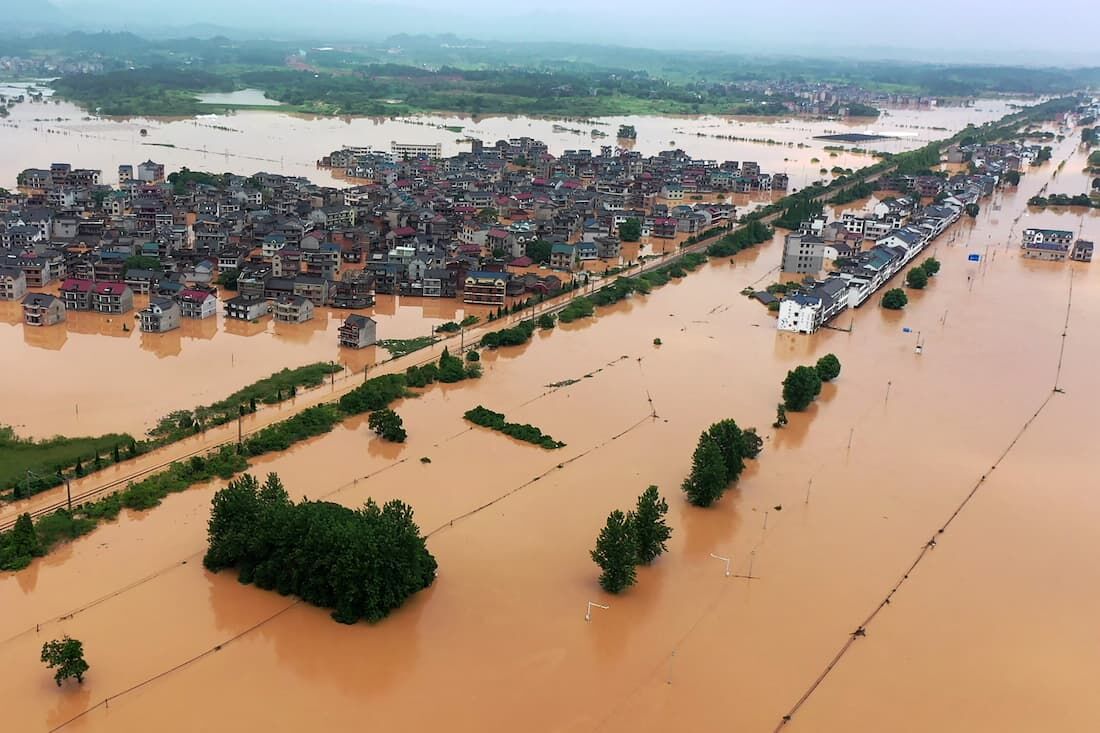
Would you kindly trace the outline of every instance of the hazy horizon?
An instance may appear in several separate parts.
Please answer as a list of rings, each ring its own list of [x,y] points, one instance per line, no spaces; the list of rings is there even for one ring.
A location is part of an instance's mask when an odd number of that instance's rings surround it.
[[[841,0],[828,5],[807,6],[795,0],[779,0],[732,9],[729,0],[697,0],[685,12],[669,13],[667,4],[645,0],[625,1],[555,0],[550,3],[467,0],[459,7],[451,0],[317,0],[305,5],[281,0],[240,0],[231,4],[209,0],[190,0],[186,4],[165,0],[51,0],[53,11],[46,3],[11,11],[27,17],[23,25],[73,29],[130,31],[161,34],[227,31],[238,37],[325,40],[335,43],[376,40],[395,34],[451,34],[490,41],[595,43],[673,51],[693,50],[748,54],[853,58],[1033,66],[1098,66],[1100,62],[1089,23],[1065,23],[1067,17],[1088,17],[1095,4],[1081,0],[1069,0],[1051,13],[1024,16],[990,0],[965,5],[939,0],[931,0],[919,6],[897,6],[869,0]]]

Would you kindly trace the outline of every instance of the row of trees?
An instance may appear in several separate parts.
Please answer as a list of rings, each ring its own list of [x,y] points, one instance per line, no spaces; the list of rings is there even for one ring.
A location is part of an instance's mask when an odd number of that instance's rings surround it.
[[[464,418],[474,424],[500,432],[522,441],[528,442],[549,450],[565,447],[565,443],[557,440],[542,432],[538,427],[528,424],[520,424],[507,421],[505,415],[488,409],[481,405],[479,405],[464,413]]]
[[[649,565],[667,549],[666,544],[672,532],[665,520],[669,505],[659,494],[657,487],[651,485],[638,497],[635,510],[630,512],[615,510],[610,513],[597,539],[595,548],[590,553],[593,560],[601,569],[599,581],[602,588],[611,593],[619,593],[636,583],[636,565]]]
[[[823,383],[836,379],[841,374],[841,364],[835,354],[830,353],[820,358],[814,366],[801,366],[789,371],[783,382],[782,401],[777,410],[777,428],[786,423],[786,414],[787,410],[797,412],[806,410],[820,393]]]
[[[362,618],[375,623],[400,606],[410,596],[432,584],[438,566],[413,520],[412,508],[395,499],[380,507],[371,500],[357,511],[329,502],[312,501],[292,502],[277,474],[271,473],[263,484],[250,474],[243,475],[215,494],[208,526],[208,549],[202,562],[212,572],[237,568],[241,583],[255,583],[259,588],[295,595],[312,604],[333,609],[333,618],[342,623],[354,623]]]

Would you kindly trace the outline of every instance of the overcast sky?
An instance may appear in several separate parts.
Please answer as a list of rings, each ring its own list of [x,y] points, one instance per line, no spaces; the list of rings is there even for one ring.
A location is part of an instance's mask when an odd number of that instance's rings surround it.
[[[1095,37],[1100,8],[1095,0],[1063,0],[1057,3],[1024,5],[1002,0],[891,2],[887,0],[836,0],[826,3],[803,0],[770,0],[748,3],[738,0],[693,0],[687,4],[657,0],[327,0],[51,0],[66,15],[123,28],[203,24],[250,29],[258,35],[301,36],[347,40],[401,33],[452,33],[490,39],[590,41],[669,49],[697,49],[757,52],[768,50],[785,55],[841,55],[871,57],[893,55],[937,61],[972,60],[1039,66],[1061,64],[1100,65],[1100,50]]]

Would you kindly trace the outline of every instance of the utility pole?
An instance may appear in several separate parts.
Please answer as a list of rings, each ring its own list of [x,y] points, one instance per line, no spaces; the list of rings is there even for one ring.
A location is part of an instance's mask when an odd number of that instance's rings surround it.
[[[237,424],[238,430],[238,446],[241,446],[243,443],[242,420],[244,412],[244,404],[239,405]]]
[[[71,483],[69,477],[59,470],[58,475],[65,483],[67,495],[67,507],[70,514],[71,514],[72,510]]]

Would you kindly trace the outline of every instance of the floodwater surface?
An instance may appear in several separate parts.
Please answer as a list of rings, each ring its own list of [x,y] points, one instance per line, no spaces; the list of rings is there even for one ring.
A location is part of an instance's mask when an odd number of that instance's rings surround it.
[[[1100,671],[1096,633],[1100,503],[1090,485],[1096,472],[1091,423],[1099,404],[1091,367],[1100,359],[1100,265],[1025,261],[1016,254],[1023,226],[1057,226],[1100,237],[1100,217],[1075,211],[1027,212],[1024,204],[1067,156],[1067,172],[1084,158],[1068,141],[1056,147],[1054,163],[1029,171],[1019,189],[1000,194],[931,249],[944,267],[901,313],[869,303],[812,338],[776,332],[773,316],[738,292],[776,279],[782,240],[707,266],[685,279],[602,311],[599,318],[537,333],[530,344],[485,355],[485,376],[475,383],[433,388],[396,406],[410,434],[404,446],[380,443],[361,418],[254,465],[254,473],[279,472],[293,495],[355,504],[399,498],[410,503],[441,568],[436,582],[380,624],[339,625],[320,610],[203,570],[200,562],[213,484],[169,497],[157,510],[128,514],[0,582],[0,677],[6,725],[17,731],[140,731],[358,729],[365,723],[388,730],[690,731],[975,731],[1094,730],[1100,720],[1100,702],[1089,686]],[[669,498],[669,550],[621,597],[602,593],[588,553],[609,510],[626,509],[649,483]],[[705,510],[688,506],[679,492],[698,432],[726,416],[761,430],[765,450],[717,506]],[[786,370],[837,353],[844,372],[782,430],[770,428]],[[56,688],[37,658],[41,643],[65,632],[83,640],[91,668],[84,684]],[[469,425],[460,416],[478,403],[539,427],[569,445],[551,453]],[[584,620],[589,600],[608,606]],[[824,678],[839,649],[855,639]]]

